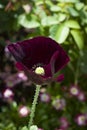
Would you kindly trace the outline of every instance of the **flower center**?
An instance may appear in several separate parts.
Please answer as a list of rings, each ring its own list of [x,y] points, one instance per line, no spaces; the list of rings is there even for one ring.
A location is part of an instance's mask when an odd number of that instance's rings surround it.
[[[36,74],[40,75],[44,75],[45,73],[45,71],[43,67],[36,67],[35,72]]]
[[[75,95],[79,94],[78,93],[78,90],[75,88],[71,88],[71,93]]]
[[[79,123],[85,123],[85,118],[86,117],[83,116],[79,117]]]

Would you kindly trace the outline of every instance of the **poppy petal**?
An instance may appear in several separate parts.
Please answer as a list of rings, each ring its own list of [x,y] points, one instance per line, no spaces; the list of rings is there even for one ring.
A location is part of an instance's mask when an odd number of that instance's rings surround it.
[[[55,77],[55,81],[60,82],[64,80],[64,76],[65,75],[61,74],[56,78]]]
[[[24,55],[24,53],[20,45],[16,44],[12,44],[8,45],[8,48],[11,53],[15,58],[17,61],[21,61],[23,59]]]
[[[56,60],[58,60],[59,55],[59,51],[56,51],[51,58],[50,62],[52,75],[54,75],[55,71],[55,64]]]

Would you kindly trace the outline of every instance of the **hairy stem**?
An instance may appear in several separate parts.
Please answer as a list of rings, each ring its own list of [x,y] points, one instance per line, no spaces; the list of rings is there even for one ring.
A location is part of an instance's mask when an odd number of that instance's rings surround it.
[[[41,85],[40,87],[40,85],[36,85],[36,89],[33,102],[32,105],[30,117],[28,128],[30,129],[30,127],[33,123],[33,120],[35,113],[36,106],[39,94],[40,90]]]

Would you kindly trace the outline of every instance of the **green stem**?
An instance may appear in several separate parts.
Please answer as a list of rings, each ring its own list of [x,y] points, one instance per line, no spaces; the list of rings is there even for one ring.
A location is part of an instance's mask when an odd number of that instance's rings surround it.
[[[75,80],[74,84],[77,85],[78,83],[79,73],[80,69],[79,71],[80,58],[78,58],[77,64],[75,72]]]
[[[36,106],[39,94],[41,85],[36,85],[36,91],[34,97],[34,99],[32,105],[30,117],[28,128],[30,129],[30,127],[33,123],[33,120],[35,113]]]

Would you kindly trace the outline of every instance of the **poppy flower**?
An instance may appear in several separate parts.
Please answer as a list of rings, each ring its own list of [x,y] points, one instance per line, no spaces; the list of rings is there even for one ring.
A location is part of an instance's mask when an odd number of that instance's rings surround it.
[[[61,46],[55,41],[50,38],[42,36],[39,36],[28,40],[20,41],[16,42],[18,43],[8,45],[8,48],[9,50],[15,58],[17,62],[16,65],[17,68],[21,70],[24,70],[25,72],[28,76],[31,81],[36,84],[42,84],[40,85],[54,81],[61,81],[64,77],[63,75],[57,76],[59,77],[54,78],[54,74],[58,72],[61,69],[69,62],[69,58],[68,56]]]

